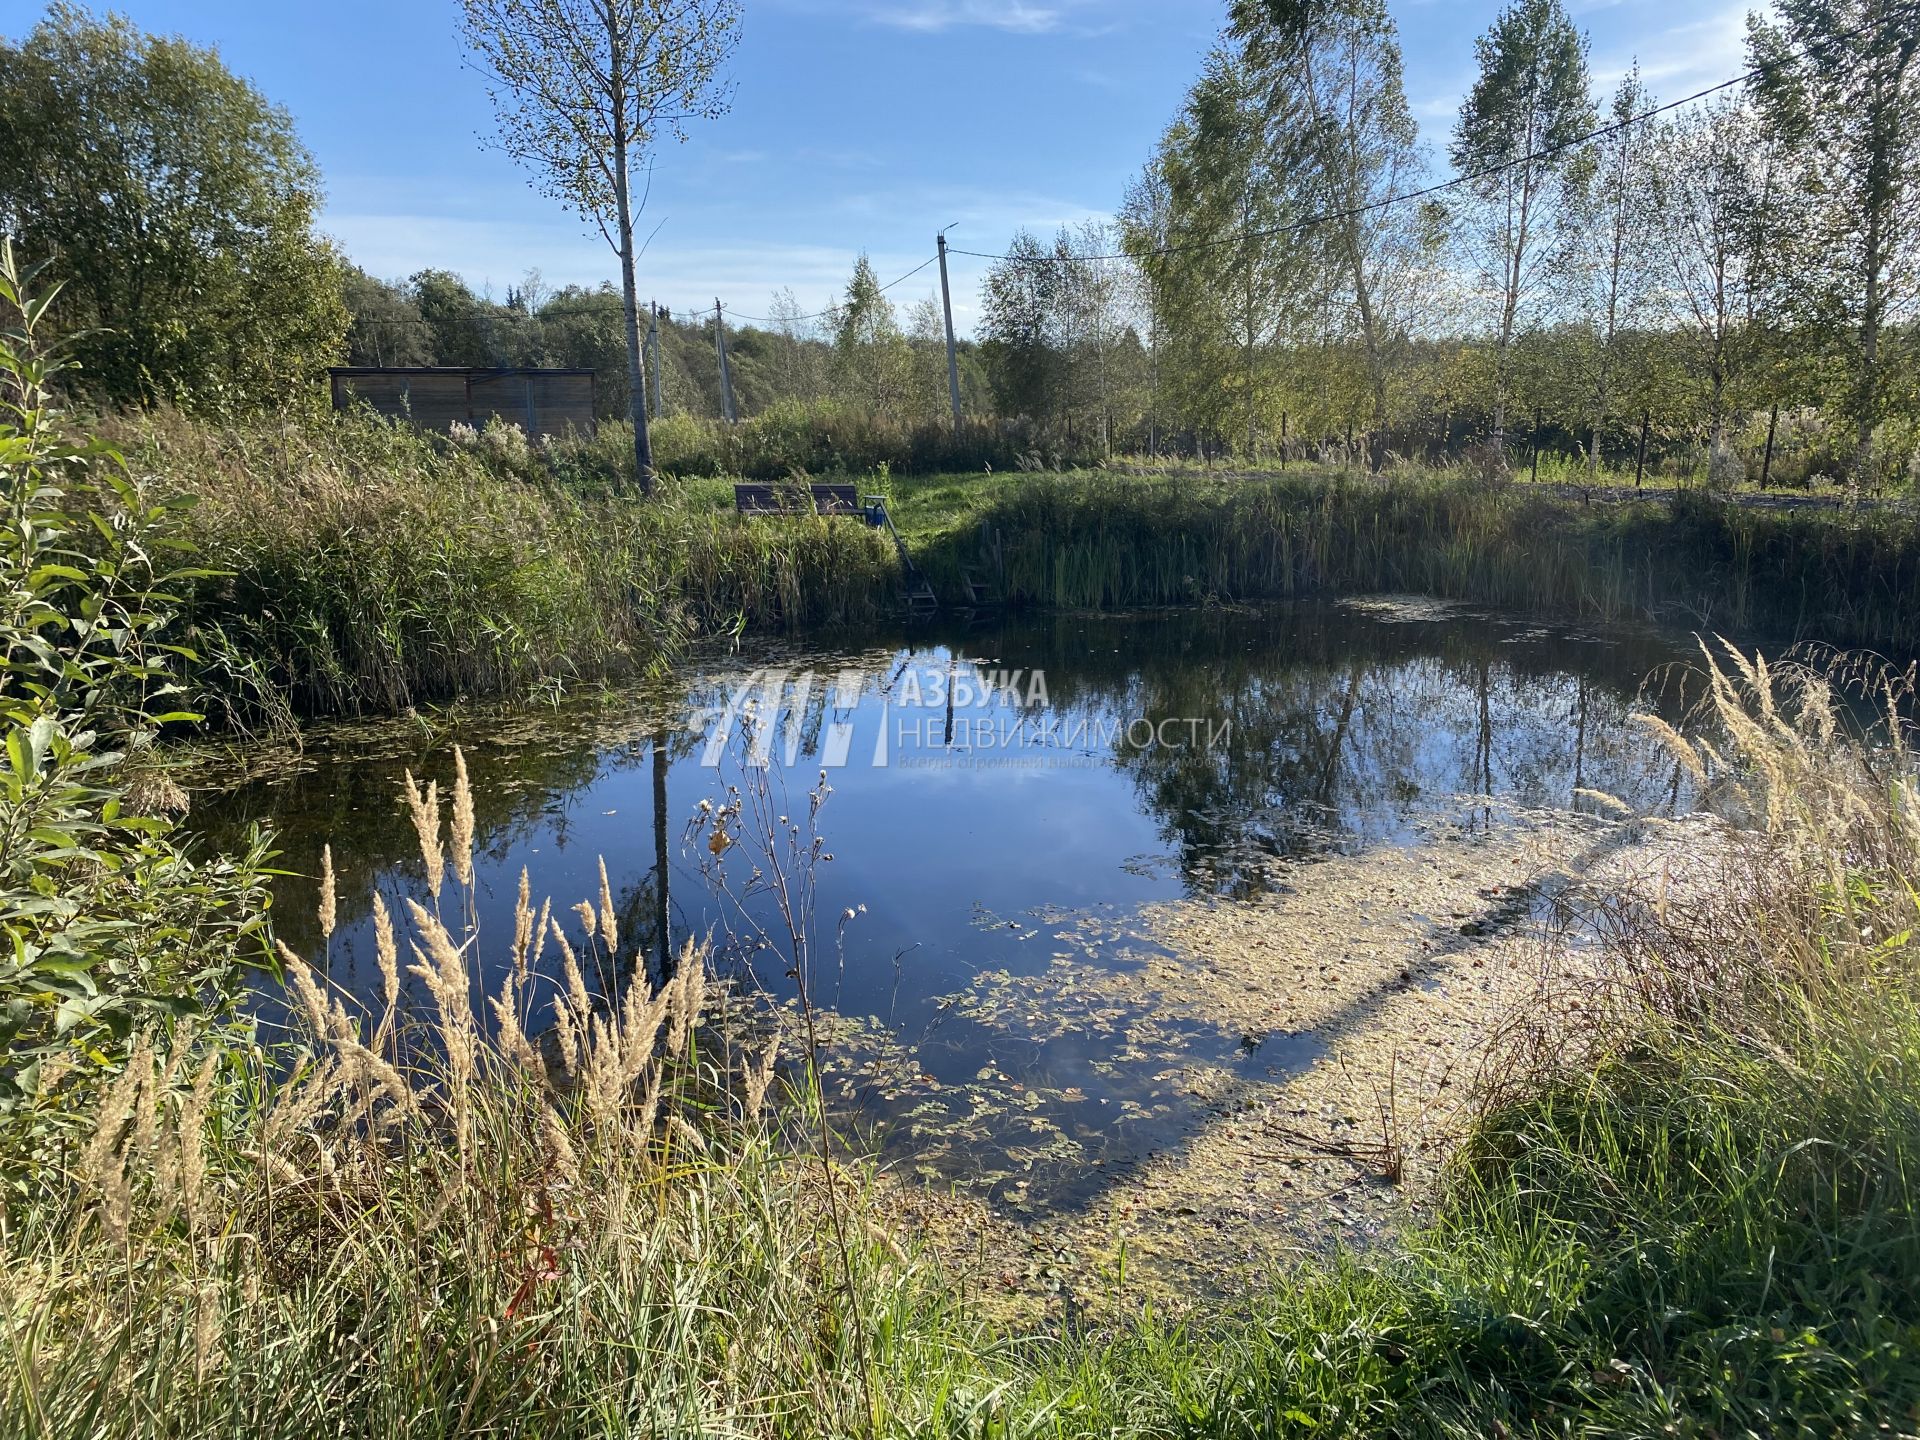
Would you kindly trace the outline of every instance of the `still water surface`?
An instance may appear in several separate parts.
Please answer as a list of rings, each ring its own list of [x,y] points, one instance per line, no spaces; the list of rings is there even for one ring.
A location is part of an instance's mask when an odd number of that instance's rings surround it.
[[[450,784],[454,739],[464,746],[476,790],[481,985],[498,990],[521,868],[558,911],[597,893],[603,856],[621,917],[622,963],[604,987],[650,972],[688,935],[716,939],[716,964],[758,1005],[791,1003],[785,965],[741,942],[740,912],[714,892],[712,850],[688,827],[700,804],[764,782],[774,811],[803,826],[823,773],[830,791],[818,813],[816,996],[831,1008],[835,1099],[900,1164],[977,1186],[1014,1206],[1070,1206],[1199,1122],[1199,1104],[1168,1079],[1186,1062],[1223,1066],[1250,1078],[1284,1075],[1319,1053],[1312,1033],[1255,1036],[1113,1009],[1068,1020],[1016,1001],[1008,984],[1063,960],[1118,969],[1140,965],[1144,949],[1125,922],[1144,903],[1187,897],[1253,898],[1275,885],[1311,885],[1314,857],[1492,825],[1514,809],[1591,809],[1601,791],[1641,810],[1688,809],[1693,799],[1669,755],[1628,717],[1638,704],[1679,718],[1671,668],[1690,657],[1686,639],[1644,631],[1551,627],[1464,607],[1388,599],[1268,608],[1000,619],[813,645],[768,645],[692,662],[672,681],[538,712],[466,719],[454,737],[394,724],[338,730],[316,740],[299,762],[197,807],[196,825],[218,840],[271,821],[289,870],[311,877],[328,842],[339,874],[340,929],[322,946],[308,878],[278,887],[278,932],[351,991],[377,993],[369,908],[377,887],[392,905],[424,883],[412,830],[397,799],[404,770]],[[749,880],[744,848],[723,861],[736,888]],[[780,931],[763,900],[754,917]]]

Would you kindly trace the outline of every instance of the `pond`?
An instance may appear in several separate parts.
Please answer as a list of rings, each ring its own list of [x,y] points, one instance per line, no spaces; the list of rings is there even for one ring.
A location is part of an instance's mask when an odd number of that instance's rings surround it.
[[[1016,1208],[1069,1209],[1193,1129],[1206,1103],[1176,1083],[1181,1066],[1198,1061],[1252,1080],[1284,1078],[1320,1053],[1311,1027],[1258,1032],[1127,1003],[1125,985],[1076,985],[1074,976],[1119,977],[1166,956],[1131,920],[1144,906],[1189,897],[1253,900],[1275,889],[1311,887],[1319,860],[1441,835],[1468,845],[1514,815],[1545,811],[1688,810],[1694,798],[1670,755],[1629,716],[1640,705],[1680,718],[1674,670],[1695,655],[1687,638],[1640,630],[1553,627],[1462,606],[1390,597],[1337,603],[1126,614],[990,618],[810,644],[758,642],[690,662],[670,681],[533,710],[464,716],[453,733],[405,722],[325,730],[296,759],[195,807],[195,828],[225,842],[255,821],[273,823],[289,876],[277,889],[278,933],[350,992],[377,995],[369,909],[377,888],[392,906],[424,885],[413,833],[398,799],[405,770],[450,784],[453,743],[464,746],[476,798],[479,985],[495,991],[505,970],[520,872],[578,930],[569,907],[598,893],[603,858],[620,918],[621,962],[602,987],[661,972],[689,935],[713,941],[715,967],[762,1019],[795,1005],[782,917],[764,887],[751,896],[757,809],[804,855],[817,824],[820,862],[788,868],[813,916],[812,982],[828,1041],[826,1085],[842,1116],[902,1169],[960,1183]],[[330,842],[339,878],[339,930],[323,945],[313,913],[321,844]],[[735,786],[747,805],[718,856],[701,805],[727,805]],[[773,954],[756,945],[756,926],[779,942]]]

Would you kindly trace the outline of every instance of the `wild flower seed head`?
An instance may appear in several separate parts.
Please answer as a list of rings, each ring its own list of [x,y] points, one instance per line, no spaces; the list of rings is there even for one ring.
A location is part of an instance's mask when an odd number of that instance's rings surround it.
[[[196,1379],[203,1382],[210,1372],[221,1361],[222,1315],[221,1290],[217,1282],[207,1281],[200,1285],[196,1299],[194,1337]]]
[[[426,873],[430,895],[437,901],[441,894],[444,872],[444,853],[440,839],[440,818],[437,782],[429,782],[423,789],[408,770],[404,776],[403,797],[413,824]]]
[[[571,1183],[577,1175],[577,1158],[564,1122],[552,1107],[548,1106],[543,1113],[541,1123],[541,1141],[546,1165],[556,1179],[564,1183]]]
[[[519,1022],[515,991],[514,977],[510,975],[503,980],[500,993],[490,1004],[495,1016],[497,1043],[500,1051],[527,1073],[536,1073],[538,1068],[537,1056],[524,1034]]]
[[[530,878],[528,868],[523,866],[519,881],[514,920],[513,961],[513,974],[516,984],[525,985],[528,973],[528,952],[532,937],[532,911],[530,897]]]
[[[598,863],[599,873],[600,930],[609,955],[618,955],[618,928],[605,859],[601,856]]]
[[[591,1011],[590,1001],[576,954],[556,918],[550,921],[552,937],[561,950],[566,997],[578,1022],[584,1024]]]
[[[780,1033],[776,1030],[758,1061],[749,1067],[745,1076],[743,1098],[745,1115],[749,1123],[756,1122],[760,1118],[774,1071],[781,1040]]]
[[[475,822],[473,801],[467,766],[462,748],[457,745],[454,749],[455,777],[451,831],[451,840],[456,878],[463,888],[472,890]]]
[[[318,900],[318,922],[323,938],[330,939],[336,928],[337,914],[337,889],[330,844],[323,845]]]
[[[376,958],[382,979],[384,1003],[390,1015],[397,1004],[399,995],[398,952],[390,914],[382,897],[376,890],[372,905],[376,944]]]
[[[205,1157],[205,1128],[212,1098],[219,1058],[219,1050],[210,1048],[200,1065],[178,1121],[179,1175],[183,1205],[190,1230],[197,1233],[206,1219],[203,1201],[206,1172]]]

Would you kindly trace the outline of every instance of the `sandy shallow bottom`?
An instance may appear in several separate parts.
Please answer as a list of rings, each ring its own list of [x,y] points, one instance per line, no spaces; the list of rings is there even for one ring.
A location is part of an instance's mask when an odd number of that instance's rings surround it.
[[[993,1307],[1028,1319],[1064,1319],[1154,1300],[1161,1305],[1216,1304],[1257,1293],[1306,1254],[1382,1244],[1423,1210],[1486,1073],[1517,1025],[1550,1022],[1560,992],[1588,969],[1592,937],[1569,919],[1576,898],[1664,886],[1712,844],[1713,822],[1608,821],[1568,813],[1505,813],[1478,824],[1445,826],[1415,843],[1301,864],[1277,891],[1254,901],[1214,900],[1153,905],[1129,923],[1153,951],[1137,969],[1097,972],[1064,955],[1045,973],[1012,981],[1028,1004],[1070,1016],[1088,1011],[1088,990],[1110,989],[1128,1008],[1239,1032],[1254,1055],[1309,1038],[1318,1058],[1256,1075],[1203,1063],[1183,1066],[1173,1085],[1202,1103],[1187,1135],[1097,1187],[1087,1204],[1056,1213],[1023,1212],[901,1173],[886,1181],[909,1229],[925,1235],[960,1282]]]

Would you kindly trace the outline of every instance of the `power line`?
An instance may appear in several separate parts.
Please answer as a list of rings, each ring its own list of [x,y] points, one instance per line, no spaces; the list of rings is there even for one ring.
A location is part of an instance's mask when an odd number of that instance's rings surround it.
[[[1877,20],[1811,43],[1805,51],[1760,64],[1746,72],[1679,99],[1527,155],[1477,170],[1420,189],[1338,211],[1324,212],[1290,224],[1217,239],[1193,241],[1130,252],[1087,256],[1025,255],[968,251],[950,247],[950,253],[991,260],[1062,263],[1133,260],[1149,255],[1170,255],[1287,236],[1324,224],[1349,219],[1416,201],[1575,149],[1732,88],[1746,84],[1807,55],[1821,46],[1838,43],[1877,27]],[[1903,8],[1910,14],[1920,11],[1920,0]]]
[[[728,308],[724,312],[738,319],[754,323],[769,324],[789,324],[824,318],[833,314],[838,306],[812,314],[786,317],[771,317],[747,315]],[[877,293],[885,294],[937,262],[937,253],[896,279],[880,287]]]

